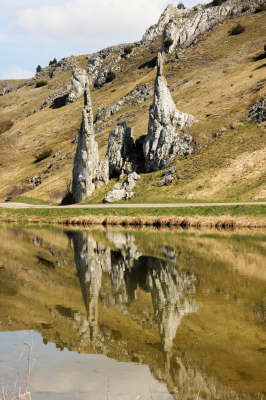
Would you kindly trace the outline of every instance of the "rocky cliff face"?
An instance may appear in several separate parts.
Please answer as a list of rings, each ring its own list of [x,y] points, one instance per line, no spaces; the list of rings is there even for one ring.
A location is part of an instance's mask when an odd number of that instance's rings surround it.
[[[167,81],[163,75],[163,58],[160,53],[158,56],[157,75],[155,83],[153,104],[150,109],[148,129],[148,134],[142,139],[143,143],[144,169],[146,172],[158,170],[166,167],[174,161],[177,155],[184,156],[193,153],[194,147],[192,137],[187,133],[187,129],[193,124],[194,117],[190,115],[177,110],[167,85]]]
[[[162,14],[157,24],[150,27],[145,33],[142,39],[143,44],[145,45],[154,39],[158,35],[163,34],[164,43],[163,48],[164,51],[171,53],[178,47],[188,47],[202,34],[211,30],[216,25],[223,22],[226,18],[231,17],[238,16],[244,13],[250,12],[254,12],[259,5],[265,3],[264,0],[245,0],[241,1],[237,0],[229,0],[224,2],[221,6],[202,5],[196,6],[191,9],[185,9],[169,5]]]
[[[94,131],[92,107],[90,93],[87,85],[84,95],[84,107],[83,109],[81,126],[79,131],[78,142],[74,162],[72,177],[72,193],[73,201],[77,203],[82,201],[92,193],[95,189],[108,181],[109,172],[108,171],[108,166],[104,163],[99,161],[99,153],[97,141],[96,142]]]

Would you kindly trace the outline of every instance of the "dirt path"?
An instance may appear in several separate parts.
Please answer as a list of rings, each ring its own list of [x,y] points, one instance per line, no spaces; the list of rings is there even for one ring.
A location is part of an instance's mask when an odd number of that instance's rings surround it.
[[[0,208],[15,209],[35,208],[40,209],[40,208],[49,209],[79,208],[80,209],[93,209],[116,208],[174,208],[197,207],[229,206],[246,205],[262,205],[266,206],[266,202],[233,202],[211,203],[180,203],[158,204],[105,204],[78,204],[63,206],[38,205],[34,205],[22,203],[7,202],[5,203],[0,203]]]

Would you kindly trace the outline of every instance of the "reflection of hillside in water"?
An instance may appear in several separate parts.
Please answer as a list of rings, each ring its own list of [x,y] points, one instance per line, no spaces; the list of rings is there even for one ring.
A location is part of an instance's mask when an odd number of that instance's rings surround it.
[[[108,240],[116,246],[117,250],[112,250],[96,241],[86,233],[72,232],[73,237],[75,260],[87,313],[87,321],[83,320],[80,326],[80,331],[82,338],[97,342],[99,332],[97,327],[99,298],[103,273],[107,272],[110,277],[113,301],[122,310],[136,299],[137,290],[141,289],[151,294],[155,318],[158,325],[164,351],[170,350],[178,328],[184,315],[197,311],[196,303],[192,297],[195,292],[195,275],[188,272],[179,272],[175,267],[176,260],[173,250],[165,248],[165,260],[141,255],[136,246],[133,235],[112,232],[107,234]]]
[[[0,269],[2,286],[0,282],[0,322],[1,330],[33,329],[42,333],[44,342],[54,342],[59,349],[67,348],[75,352],[104,354],[117,360],[147,364],[157,380],[165,383],[176,400],[193,400],[199,397],[205,400],[219,399],[228,400],[264,399],[263,388],[263,367],[265,359],[265,336],[262,332],[265,321],[265,285],[258,268],[257,277],[248,277],[250,258],[259,267],[265,251],[264,243],[256,240],[238,241],[222,240],[200,236],[190,237],[176,234],[164,235],[157,233],[86,232],[76,231],[65,234],[64,231],[7,229],[0,245],[1,260]],[[241,265],[239,259],[249,260]],[[236,272],[235,266],[245,274]],[[73,253],[76,258],[73,266]]]

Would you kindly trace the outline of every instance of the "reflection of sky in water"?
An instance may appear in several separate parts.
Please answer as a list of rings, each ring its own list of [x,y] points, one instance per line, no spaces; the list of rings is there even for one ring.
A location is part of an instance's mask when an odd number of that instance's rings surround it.
[[[32,359],[31,388],[33,394],[32,399],[91,399],[95,400],[118,399],[139,399],[167,400],[172,398],[167,392],[165,386],[156,381],[152,376],[147,366],[130,363],[118,362],[101,355],[83,355],[65,350],[60,352],[53,344],[44,345],[40,334],[29,332],[16,332],[12,333],[0,333],[0,373],[1,381],[11,380],[14,385],[14,378],[19,384],[22,377],[18,378],[22,370],[25,377],[28,351],[24,343],[33,343]]]

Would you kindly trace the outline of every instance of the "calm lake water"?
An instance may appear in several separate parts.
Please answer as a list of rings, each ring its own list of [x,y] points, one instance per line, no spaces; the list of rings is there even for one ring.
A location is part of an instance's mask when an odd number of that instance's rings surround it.
[[[32,400],[74,399],[113,400],[147,399],[151,400],[266,399],[266,234],[262,232],[240,234],[226,232],[216,233],[194,232],[154,232],[98,230],[65,230],[53,228],[2,226],[0,232],[0,383],[7,400],[14,394],[30,389]]]

